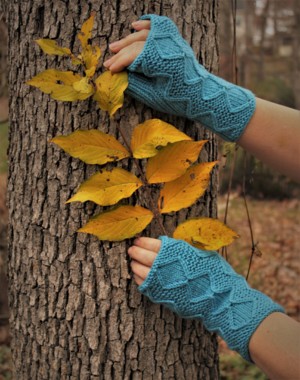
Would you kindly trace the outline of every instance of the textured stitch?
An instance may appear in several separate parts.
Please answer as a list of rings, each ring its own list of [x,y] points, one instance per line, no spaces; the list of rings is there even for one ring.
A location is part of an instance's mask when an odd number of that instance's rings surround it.
[[[244,278],[236,273],[228,263],[216,251],[202,251],[195,248],[183,241],[161,236],[162,246],[145,281],[139,286],[139,290],[154,302],[163,304],[184,318],[201,319],[208,330],[218,332],[227,343],[230,348],[237,351],[247,360],[251,361],[248,350],[249,340],[262,320],[275,311],[284,312],[283,308],[261,292],[251,289]]]
[[[151,27],[143,51],[128,68],[129,72],[129,85],[127,91],[130,95],[159,111],[186,117],[200,122],[221,136],[226,140],[235,141],[239,139],[255,110],[255,97],[250,91],[230,83],[208,72],[203,66],[198,63],[190,46],[181,36],[175,24],[168,17],[153,15],[145,15],[140,19],[151,19]]]

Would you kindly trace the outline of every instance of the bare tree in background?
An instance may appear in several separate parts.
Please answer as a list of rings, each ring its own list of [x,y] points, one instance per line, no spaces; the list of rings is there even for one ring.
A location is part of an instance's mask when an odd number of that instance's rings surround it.
[[[7,29],[6,25],[3,20],[0,12],[0,98],[7,96]]]
[[[293,79],[295,99],[295,105],[297,109],[300,109],[300,7],[299,2],[298,0],[294,0],[293,4],[294,14],[294,37],[293,56],[294,62]]]
[[[101,243],[94,237],[75,233],[96,210],[92,203],[65,205],[66,201],[82,181],[90,175],[94,170],[49,144],[49,140],[55,135],[66,134],[78,129],[98,128],[105,132],[116,133],[117,123],[130,135],[133,126],[147,118],[160,116],[183,130],[195,139],[210,138],[202,159],[216,160],[217,151],[214,136],[186,120],[159,115],[128,98],[113,122],[103,115],[92,102],[63,103],[55,101],[26,85],[25,81],[46,68],[59,67],[61,60],[43,55],[33,41],[39,38],[57,38],[65,46],[76,44],[76,35],[81,25],[89,16],[92,10],[96,12],[95,42],[100,43],[104,58],[109,55],[107,44],[125,35],[130,29],[130,22],[145,13],[165,14],[173,18],[199,58],[209,70],[216,70],[218,62],[216,34],[217,1],[195,0],[188,2],[158,0],[146,2],[84,0],[66,1],[54,0],[45,2],[41,0],[13,1],[6,0],[10,42],[9,59],[10,127],[8,200],[9,208],[9,273],[12,344],[15,378],[24,380],[65,379],[95,380],[100,379],[219,379],[216,336],[207,333],[199,322],[179,319],[171,312],[150,302],[139,294],[131,278],[125,243]],[[188,216],[203,215],[216,216],[216,176],[204,197],[193,208],[165,218],[165,226],[170,232],[177,223]],[[148,233],[155,237],[160,233],[155,225]],[[145,196],[141,191],[138,200],[143,203]]]

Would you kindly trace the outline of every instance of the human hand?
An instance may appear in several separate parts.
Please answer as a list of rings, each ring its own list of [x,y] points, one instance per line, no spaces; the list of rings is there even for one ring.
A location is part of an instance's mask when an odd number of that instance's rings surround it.
[[[146,15],[141,17],[140,24],[133,24],[137,32],[111,45],[111,50],[117,54],[105,63],[106,67],[115,72],[127,67],[129,74],[129,83],[126,92],[138,100],[159,111],[189,118],[200,122],[225,139],[231,141],[237,141],[242,134],[253,114],[255,109],[255,97],[251,92],[229,83],[209,73],[196,59],[192,49],[180,34],[175,24],[168,17],[153,15]],[[148,20],[148,24],[143,23]]]
[[[104,66],[108,69],[113,73],[119,72],[123,70],[133,62],[143,50],[145,43],[149,33],[150,27],[150,20],[138,20],[131,24],[133,28],[136,32],[131,34],[124,38],[118,41],[113,42],[109,46],[110,49],[115,55],[104,62]]]
[[[155,259],[159,251],[161,246],[161,240],[145,237],[141,237],[134,240],[134,245],[128,249],[128,253],[132,260],[131,263],[131,268],[134,274],[134,278],[137,284],[141,285],[148,275]]]
[[[277,311],[282,312],[282,308],[261,292],[251,289],[244,278],[236,273],[230,265],[215,251],[203,251],[195,248],[183,241],[162,236],[160,240],[147,238],[140,238],[135,241],[133,246],[129,248],[128,253],[133,260],[131,264],[135,280],[139,286],[139,290],[153,302],[161,304],[169,308],[183,318],[201,319],[207,329],[219,333],[231,349],[236,350],[247,360],[251,360],[248,349],[250,338],[260,323],[270,314]]]

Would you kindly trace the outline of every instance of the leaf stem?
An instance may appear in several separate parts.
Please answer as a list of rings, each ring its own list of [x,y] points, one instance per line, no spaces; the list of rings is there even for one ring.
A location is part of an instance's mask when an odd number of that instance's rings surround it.
[[[167,235],[167,232],[164,226],[162,221],[162,217],[159,211],[157,206],[154,201],[152,197],[151,191],[149,187],[149,184],[146,177],[144,172],[140,165],[139,161],[133,156],[133,153],[129,143],[122,129],[118,124],[117,127],[121,135],[126,146],[126,147],[130,153],[134,163],[135,164],[140,175],[144,186],[147,192],[147,196],[149,200],[151,208],[152,213],[153,211],[154,217],[157,221],[161,231],[164,235]]]

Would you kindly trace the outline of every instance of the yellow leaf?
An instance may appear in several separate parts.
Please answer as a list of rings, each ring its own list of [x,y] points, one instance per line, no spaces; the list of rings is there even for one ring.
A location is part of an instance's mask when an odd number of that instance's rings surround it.
[[[94,74],[98,65],[100,56],[101,56],[101,51],[99,47],[95,46],[87,45],[87,46],[83,51],[81,56],[83,61],[86,68],[85,72],[88,77],[92,77]]]
[[[105,212],[91,219],[85,226],[77,231],[96,235],[100,240],[119,241],[133,237],[146,228],[153,218],[153,214],[151,211],[140,206],[121,206],[113,210]]]
[[[49,39],[39,39],[35,41],[40,47],[43,51],[45,53],[51,55],[55,55],[62,56],[66,55],[70,56],[71,54],[71,50],[68,48],[63,47],[59,46],[55,40]]]
[[[179,225],[174,232],[173,237],[177,239],[181,239],[196,247],[200,249],[209,250],[216,250],[224,246],[231,244],[239,235],[235,232],[225,225],[220,221],[216,219],[206,218],[199,218],[197,219],[191,219]]]
[[[89,94],[89,96],[93,94],[94,90],[93,91],[93,86],[89,83],[89,79],[87,77],[83,77],[80,80],[73,83],[73,87],[75,90],[76,91],[82,94]]]
[[[189,168],[184,175],[170,182],[166,183],[160,193],[160,197],[158,203],[161,214],[179,210],[191,206],[197,199],[203,195],[209,183],[210,175],[212,168],[215,166],[216,162],[210,162],[208,163],[201,163]]]
[[[132,137],[131,144],[131,148],[133,152],[133,156],[140,159],[155,156],[159,152],[158,147],[165,146],[169,143],[173,143],[179,141],[188,140],[192,140],[191,138],[173,126],[159,119],[150,119],[143,123],[136,126],[133,132]]]
[[[183,175],[189,166],[196,161],[203,146],[207,140],[200,141],[181,141],[169,144],[165,147],[155,156],[149,159],[146,171],[146,176],[149,183],[154,183],[169,182]]]
[[[53,99],[65,101],[69,101],[82,100],[86,99],[92,95],[94,91],[93,87],[86,82],[86,78],[81,77],[79,74],[76,74],[71,71],[61,71],[53,69],[49,69],[42,72],[34,77],[25,83],[38,88],[43,92],[49,94]],[[83,87],[83,82],[85,84]]]
[[[97,173],[91,177],[80,186],[78,192],[66,203],[77,201],[83,202],[88,201],[92,201],[100,205],[105,206],[112,205],[124,198],[130,197],[135,191],[144,184],[133,174],[121,168],[114,168],[114,169]]]
[[[92,36],[92,31],[94,23],[95,13],[96,12],[92,12],[90,18],[84,22],[80,31],[77,36],[81,43],[83,49],[85,49],[88,43]]]
[[[113,74],[109,71],[106,71],[98,77],[95,81],[96,87],[96,91],[94,96],[94,100],[98,102],[101,109],[109,112],[110,116],[113,116],[116,111],[123,105],[124,99],[124,92],[128,85],[128,77],[127,72],[123,71],[123,72]]]
[[[99,164],[101,165],[113,161],[117,161],[130,156],[130,153],[112,136],[97,130],[89,130],[85,131],[77,131],[65,136],[57,136],[50,141],[53,142],[63,149],[73,157],[78,158],[89,164]]]

